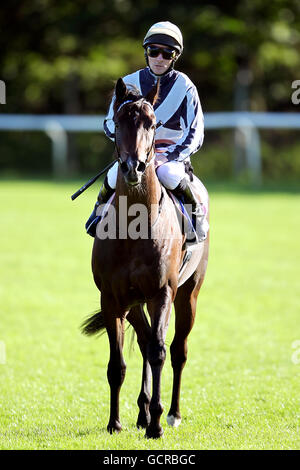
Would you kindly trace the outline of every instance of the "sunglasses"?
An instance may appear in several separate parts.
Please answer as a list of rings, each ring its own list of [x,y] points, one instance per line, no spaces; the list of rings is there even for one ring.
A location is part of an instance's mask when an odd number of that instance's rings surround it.
[[[161,52],[163,59],[168,60],[174,59],[176,56],[176,50],[168,48],[162,48],[149,45],[146,50],[148,56],[153,58],[158,57]]]

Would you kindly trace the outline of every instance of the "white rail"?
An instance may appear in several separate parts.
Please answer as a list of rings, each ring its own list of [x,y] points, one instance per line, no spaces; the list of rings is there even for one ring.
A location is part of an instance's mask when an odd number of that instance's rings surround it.
[[[103,132],[104,116],[98,115],[32,115],[10,114],[0,114],[0,130],[7,131],[45,131],[52,141],[53,167],[54,174],[59,174],[66,173],[67,169],[67,132]],[[300,113],[275,113],[253,112],[216,112],[216,113],[205,113],[205,129],[221,129],[232,128],[243,137],[243,144],[245,152],[247,165],[254,181],[259,184],[261,177],[261,151],[259,129],[300,129]]]

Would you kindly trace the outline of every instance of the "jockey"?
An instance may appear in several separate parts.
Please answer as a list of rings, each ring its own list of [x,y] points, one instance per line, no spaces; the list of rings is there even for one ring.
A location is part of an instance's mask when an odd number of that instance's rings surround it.
[[[144,97],[160,78],[160,91],[159,98],[154,107],[157,122],[161,121],[162,125],[156,131],[155,142],[156,156],[155,161],[156,171],[159,181],[177,197],[192,206],[193,220],[197,235],[197,242],[203,241],[206,237],[206,233],[202,226],[204,216],[202,205],[198,203],[191,188],[189,178],[185,171],[184,162],[190,162],[190,156],[201,147],[204,136],[204,124],[203,115],[196,87],[186,75],[173,69],[175,63],[183,51],[183,39],[180,29],[170,22],[165,21],[153,24],[147,33],[143,42],[147,67],[137,71],[123,78],[124,82],[136,86]],[[98,220],[96,213],[98,206],[106,202],[115,190],[118,170],[118,161],[108,172],[101,189],[94,210],[86,224],[87,233],[94,237]],[[104,131],[109,138],[114,139],[113,98],[104,125]]]

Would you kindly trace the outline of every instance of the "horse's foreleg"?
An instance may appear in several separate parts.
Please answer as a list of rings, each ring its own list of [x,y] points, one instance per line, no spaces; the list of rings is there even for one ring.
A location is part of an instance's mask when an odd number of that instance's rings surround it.
[[[161,402],[161,375],[166,356],[165,337],[168,325],[172,302],[172,290],[168,287],[166,287],[161,290],[159,294],[147,304],[151,319],[151,337],[148,346],[148,359],[151,367],[153,384],[152,382],[152,397],[150,403],[150,423],[146,430],[146,437],[153,438],[158,438],[163,434],[163,430],[160,424],[160,419],[163,409]]]
[[[124,338],[124,320],[111,315],[105,317],[105,323],[109,339],[110,347],[110,357],[107,370],[107,375],[110,388],[110,417],[107,429],[110,433],[121,431],[122,427],[120,422],[119,413],[119,397],[121,386],[125,378],[126,366],[122,353]]]
[[[149,409],[150,399],[151,371],[147,355],[147,347],[151,332],[150,326],[141,305],[131,308],[127,316],[127,319],[135,329],[137,335],[137,339],[143,358],[143,364],[142,381],[141,390],[137,401],[139,408],[139,413],[137,421],[137,427],[146,428],[150,422],[150,416]]]

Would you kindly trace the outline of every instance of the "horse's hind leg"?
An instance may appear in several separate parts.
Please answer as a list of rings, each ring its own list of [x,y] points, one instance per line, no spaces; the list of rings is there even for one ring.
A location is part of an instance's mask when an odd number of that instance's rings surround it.
[[[108,432],[112,433],[121,431],[122,427],[120,422],[119,413],[119,396],[121,387],[125,377],[126,367],[122,352],[124,340],[124,317],[115,315],[115,313],[112,309],[102,308],[105,315],[105,324],[109,338],[110,348],[110,357],[107,370],[107,375],[110,388],[110,416],[107,428]]]
[[[142,383],[140,393],[137,401],[139,408],[139,413],[137,421],[137,427],[146,428],[150,422],[149,406],[150,402],[151,371],[147,355],[147,347],[151,333],[151,329],[141,304],[140,306],[132,307],[126,318],[131,324],[135,330],[137,335],[137,339],[143,358],[143,362]]]
[[[177,427],[181,422],[180,405],[179,407],[181,380],[182,372],[187,359],[187,339],[194,323],[196,313],[197,299],[200,288],[203,282],[206,268],[208,251],[208,241],[206,244],[206,253],[194,275],[190,278],[178,289],[174,303],[175,311],[175,334],[170,348],[173,373],[173,385],[171,406],[167,417],[167,421],[170,426]]]
[[[174,303],[175,309],[175,334],[170,348],[171,356],[171,360],[173,371],[173,385],[171,406],[167,417],[167,421],[170,426],[177,427],[181,422],[181,416],[179,407],[181,379],[182,371],[187,359],[187,338],[193,326],[196,312],[196,299],[193,294],[186,295],[184,291],[180,291],[180,287],[179,289]]]

